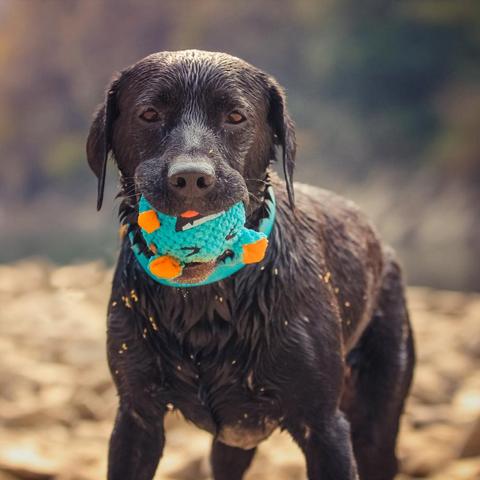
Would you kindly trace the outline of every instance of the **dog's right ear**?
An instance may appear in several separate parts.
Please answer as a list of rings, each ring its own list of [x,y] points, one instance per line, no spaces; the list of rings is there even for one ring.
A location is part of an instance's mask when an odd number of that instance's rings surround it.
[[[97,210],[100,210],[103,202],[107,163],[109,154],[112,148],[113,128],[115,120],[118,115],[117,96],[120,80],[119,76],[112,81],[107,90],[104,104],[99,107],[94,116],[89,133],[86,147],[89,166],[98,178],[97,203]]]

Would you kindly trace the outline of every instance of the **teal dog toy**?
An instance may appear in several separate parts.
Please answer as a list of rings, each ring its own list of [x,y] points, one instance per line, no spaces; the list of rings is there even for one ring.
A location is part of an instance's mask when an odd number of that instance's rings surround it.
[[[257,263],[263,259],[268,245],[268,236],[273,226],[275,209],[273,191],[270,187],[267,203],[268,217],[262,220],[258,232],[245,227],[246,216],[243,202],[238,202],[227,210],[204,217],[195,211],[185,211],[178,217],[170,216],[158,211],[142,196],[139,203],[138,223],[143,237],[152,255],[151,257],[141,253],[138,247],[132,241],[132,247],[139,262],[149,275],[160,283],[172,286],[194,286],[208,284],[226,277],[248,264]],[[185,266],[192,263],[209,263],[216,266],[208,277],[197,283],[190,283],[180,280]]]

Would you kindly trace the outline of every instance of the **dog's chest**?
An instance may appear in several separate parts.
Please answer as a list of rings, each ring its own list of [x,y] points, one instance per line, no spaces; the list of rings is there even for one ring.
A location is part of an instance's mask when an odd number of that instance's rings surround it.
[[[200,367],[194,376],[189,378],[189,373],[183,370],[171,374],[169,378],[167,393],[169,400],[169,408],[179,409],[189,421],[217,436],[219,440],[231,446],[243,448],[252,448],[269,436],[281,421],[281,414],[279,405],[273,395],[258,383],[251,370],[246,375],[235,365],[218,365],[217,369],[208,371],[206,366],[204,370]]]
[[[252,448],[268,436],[278,425],[281,420],[280,404],[274,394],[275,390],[270,381],[260,375],[257,364],[262,362],[262,345],[240,338],[238,333],[220,322],[212,325],[211,319],[206,319],[197,324],[190,333],[182,337],[181,347],[174,354],[171,349],[165,349],[159,353],[159,364],[163,366],[165,378],[164,391],[170,407],[180,410],[185,417],[199,427],[217,435],[220,440],[229,445],[244,448]]]
[[[248,294],[248,302],[239,298],[231,287],[219,285],[190,290],[180,296],[169,291],[159,293],[156,304],[158,328],[154,333],[157,363],[162,371],[162,395],[169,408],[179,410],[191,422],[217,436],[223,443],[244,448],[251,448],[267,437],[281,422],[282,414],[274,379],[267,373],[273,370],[267,366],[272,353],[269,345],[270,319],[260,316],[259,302],[263,304],[263,289],[259,288]]]

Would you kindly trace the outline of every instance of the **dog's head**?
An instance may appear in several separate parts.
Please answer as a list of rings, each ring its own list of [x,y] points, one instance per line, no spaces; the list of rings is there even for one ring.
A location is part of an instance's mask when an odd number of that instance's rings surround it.
[[[136,198],[142,193],[156,209],[170,215],[177,216],[188,210],[194,210],[204,215],[224,210],[241,200],[247,205],[255,202],[263,188],[263,183],[268,165],[275,157],[276,145],[282,148],[284,170],[290,202],[293,206],[292,178],[295,154],[295,138],[293,126],[286,109],[284,92],[273,78],[242,60],[226,54],[191,50],[176,52],[163,52],[150,55],[122,72],[109,85],[104,103],[98,110],[93,121],[87,141],[87,154],[89,165],[98,178],[98,210],[102,204],[108,155],[112,152],[122,177],[124,195]]]

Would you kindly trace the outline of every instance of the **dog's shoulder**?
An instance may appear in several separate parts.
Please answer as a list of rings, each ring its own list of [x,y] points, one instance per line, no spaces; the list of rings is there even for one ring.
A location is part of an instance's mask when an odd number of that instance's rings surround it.
[[[295,187],[297,205],[299,210],[308,214],[309,218],[313,218],[317,224],[326,243],[334,245],[349,245],[353,248],[361,250],[373,255],[373,250],[378,249],[377,254],[381,256],[381,240],[375,228],[367,216],[356,203],[331,191],[296,182]]]
[[[362,331],[354,327],[365,325],[372,313],[373,306],[381,284],[385,261],[385,249],[375,229],[368,218],[355,203],[330,191],[299,183],[295,185],[296,203],[299,215],[308,221],[318,234],[320,246],[317,258],[326,267],[323,276],[333,286],[339,300],[342,317],[351,319],[352,330]],[[348,331],[345,336],[350,336]]]
[[[306,211],[315,211],[317,220],[322,221],[331,222],[339,224],[343,224],[346,228],[365,231],[377,236],[375,229],[368,218],[356,203],[332,191],[302,183],[295,183],[296,201],[299,209]]]

